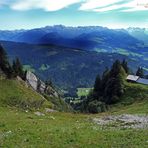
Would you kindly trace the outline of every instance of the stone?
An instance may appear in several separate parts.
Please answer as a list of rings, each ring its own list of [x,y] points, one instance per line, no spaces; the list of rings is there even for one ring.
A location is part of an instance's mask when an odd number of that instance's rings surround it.
[[[40,112],[35,112],[34,114],[38,116],[45,116],[45,114]]]

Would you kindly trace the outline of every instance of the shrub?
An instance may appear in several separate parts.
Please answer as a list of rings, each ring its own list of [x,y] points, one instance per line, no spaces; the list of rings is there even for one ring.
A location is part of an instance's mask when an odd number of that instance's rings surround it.
[[[89,102],[88,107],[88,112],[91,113],[97,113],[106,111],[106,107],[105,103],[95,100],[91,102]]]

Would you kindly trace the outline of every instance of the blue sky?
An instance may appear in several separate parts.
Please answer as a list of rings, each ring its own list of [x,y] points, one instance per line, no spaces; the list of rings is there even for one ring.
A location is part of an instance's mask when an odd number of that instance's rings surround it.
[[[25,29],[35,28],[40,27],[52,25],[56,25],[60,24],[68,26],[87,26],[92,25],[99,26],[103,26],[111,28],[120,28],[135,27],[148,28],[148,0],[0,0],[0,30]]]

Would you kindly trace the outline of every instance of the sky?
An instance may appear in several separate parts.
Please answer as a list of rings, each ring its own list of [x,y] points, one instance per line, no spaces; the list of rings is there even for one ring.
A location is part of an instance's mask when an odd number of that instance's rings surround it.
[[[148,0],[0,0],[0,30],[28,29],[37,28],[46,26],[57,25],[61,24],[67,26],[102,26],[110,28],[124,28],[133,27],[148,28]]]

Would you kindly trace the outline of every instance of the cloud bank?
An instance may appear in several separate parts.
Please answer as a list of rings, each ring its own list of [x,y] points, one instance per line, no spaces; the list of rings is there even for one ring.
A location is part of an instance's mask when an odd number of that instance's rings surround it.
[[[11,7],[12,9],[17,10],[23,11],[25,10],[38,9],[42,9],[46,11],[56,11],[64,8],[70,5],[80,2],[80,0],[57,0],[59,1],[53,0],[29,0],[21,1],[23,0],[18,0],[12,4]]]
[[[63,9],[74,4],[80,3],[79,11],[88,11],[99,12],[118,11],[123,12],[142,11],[148,11],[148,0],[56,0],[23,0],[2,0],[1,2],[0,0],[0,5],[1,7],[5,5],[6,5],[12,9],[14,10],[21,11],[26,11],[34,9],[41,9],[45,11],[57,11],[61,9]]]

